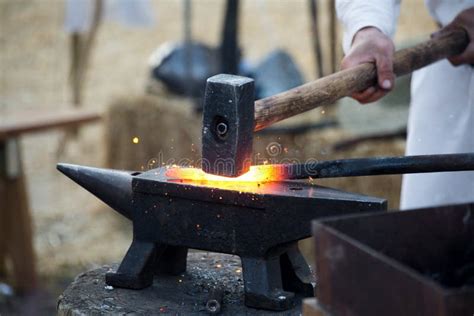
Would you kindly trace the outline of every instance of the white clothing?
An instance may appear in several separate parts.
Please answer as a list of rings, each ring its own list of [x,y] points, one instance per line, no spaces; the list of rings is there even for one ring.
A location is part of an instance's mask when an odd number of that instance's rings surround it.
[[[408,125],[407,155],[458,153],[467,152],[474,152],[474,72],[472,67],[468,65],[453,67],[447,60],[443,60],[421,71],[417,71],[412,78],[412,87],[411,106]],[[474,201],[474,172],[454,172],[450,173],[437,173],[413,175],[405,175],[403,179],[401,199],[401,205],[403,209]]]
[[[65,28],[67,33],[84,33],[90,30],[92,20],[94,4],[93,0],[67,0],[66,5]]]
[[[351,46],[354,35],[361,29],[365,27],[372,26],[377,28],[388,36],[393,37],[396,29],[396,22],[398,18],[400,10],[400,0],[336,0],[336,10],[339,20],[344,24],[343,45],[344,52],[347,53]]]
[[[117,21],[125,25],[135,27],[145,27],[152,26],[154,23],[153,9],[151,0],[104,0],[103,8],[103,17],[108,20],[112,20]],[[66,9],[65,28],[68,33],[83,33],[89,31],[92,23],[92,19],[94,12],[95,0],[67,0],[66,5]]]
[[[451,153],[474,152],[474,68],[469,65],[454,67],[446,59],[415,72],[412,78],[411,98],[406,155],[437,154]],[[474,201],[474,172],[453,172],[451,173],[439,173],[407,175],[403,177],[401,200],[401,209],[408,209]],[[393,36],[399,9],[399,0],[337,0],[336,5],[338,16],[345,26],[344,47],[345,53],[349,50],[354,34],[363,27],[372,26],[376,27],[389,36]],[[434,19],[444,25],[448,24],[458,13],[474,5],[474,0],[427,0],[426,4]],[[359,17],[364,17],[361,22]]]

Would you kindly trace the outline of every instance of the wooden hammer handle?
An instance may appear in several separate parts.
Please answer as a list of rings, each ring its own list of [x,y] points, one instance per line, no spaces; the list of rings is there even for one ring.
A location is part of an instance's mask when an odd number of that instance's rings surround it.
[[[350,95],[355,92],[361,91],[375,85],[377,81],[376,66],[372,63],[364,63],[349,69],[344,70],[275,95],[255,101],[255,131],[263,129],[277,122],[320,106],[332,104],[339,99]],[[447,57],[459,54],[468,46],[469,38],[464,29],[456,29],[437,38],[431,39],[413,47],[397,51],[394,56],[394,73],[398,76],[404,75]]]

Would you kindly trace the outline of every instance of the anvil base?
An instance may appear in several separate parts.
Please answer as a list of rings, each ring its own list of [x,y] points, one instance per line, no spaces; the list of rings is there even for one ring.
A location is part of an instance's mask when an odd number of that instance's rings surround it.
[[[287,310],[294,305],[295,293],[303,297],[314,296],[311,272],[305,260],[299,251],[296,244],[285,246],[281,255],[270,258],[241,258],[245,293],[245,304],[250,307],[274,310]],[[133,289],[143,289],[153,284],[153,277],[160,274],[177,275],[183,274],[186,270],[187,248],[138,241],[134,241],[116,272],[107,272],[106,277],[106,284],[115,287]]]

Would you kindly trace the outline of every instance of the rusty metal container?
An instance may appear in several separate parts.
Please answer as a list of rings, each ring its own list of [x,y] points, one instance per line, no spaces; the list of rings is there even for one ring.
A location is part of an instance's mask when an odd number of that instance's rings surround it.
[[[313,222],[313,231],[316,249],[316,273],[317,277],[316,294],[321,309],[334,316],[347,315],[355,316],[388,315],[474,315],[474,204],[455,205],[398,212],[342,216]]]

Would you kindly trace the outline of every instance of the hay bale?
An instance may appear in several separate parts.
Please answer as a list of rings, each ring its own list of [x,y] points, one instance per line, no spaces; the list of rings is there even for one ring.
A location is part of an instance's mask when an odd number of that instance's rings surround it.
[[[115,99],[108,108],[106,124],[106,161],[108,167],[117,169],[138,170],[144,170],[154,168],[166,163],[171,164],[187,159],[194,162],[201,156],[200,151],[201,115],[196,114],[188,99],[170,96],[157,96],[143,95],[141,96],[123,97]]]

